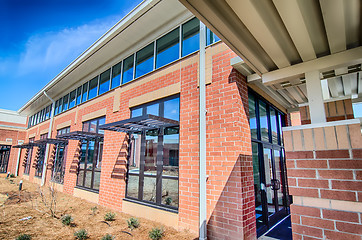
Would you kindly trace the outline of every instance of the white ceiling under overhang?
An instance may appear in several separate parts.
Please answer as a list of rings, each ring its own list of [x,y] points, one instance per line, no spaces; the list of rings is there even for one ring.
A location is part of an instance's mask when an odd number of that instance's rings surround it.
[[[322,81],[323,95],[325,100],[338,99],[352,96],[362,98],[362,80],[361,67],[362,59],[361,0],[273,0],[179,0],[214,32],[235,52],[244,60],[235,62],[233,66],[247,75],[249,82],[260,86],[282,104],[291,109],[308,101],[304,76],[305,72],[319,70]],[[245,64],[249,70],[245,72]]]

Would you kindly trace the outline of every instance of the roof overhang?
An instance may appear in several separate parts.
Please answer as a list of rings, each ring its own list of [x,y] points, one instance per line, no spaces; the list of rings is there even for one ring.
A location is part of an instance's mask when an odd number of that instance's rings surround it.
[[[170,26],[174,26],[184,21],[193,15],[180,3],[176,0],[145,0],[134,9],[109,30],[83,53],[71,63],[42,89],[23,106],[17,112],[28,115],[35,112],[50,103],[49,99],[42,92],[46,92],[53,99],[60,97],[69,91],[96,76],[132,53],[136,51],[160,35],[170,30]]]
[[[326,99],[336,99],[346,97],[362,97],[362,77],[361,70],[362,56],[361,1],[355,1],[324,0],[318,1],[286,0],[261,1],[245,0],[219,0],[215,1],[201,0],[178,0],[183,4],[212,30],[216,34],[242,59],[244,65],[234,66],[242,73],[247,76],[249,83],[262,85],[272,91],[280,98],[291,106],[295,106],[306,102],[307,98],[304,80],[306,72],[318,70],[321,76],[321,81],[325,80],[324,94]],[[288,85],[288,89],[283,87]]]

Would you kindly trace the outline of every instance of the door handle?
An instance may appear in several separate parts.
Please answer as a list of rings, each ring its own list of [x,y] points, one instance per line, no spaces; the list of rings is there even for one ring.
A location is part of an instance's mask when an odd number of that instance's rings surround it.
[[[279,190],[281,185],[279,180],[277,179],[272,179],[271,182],[271,189],[274,190]]]

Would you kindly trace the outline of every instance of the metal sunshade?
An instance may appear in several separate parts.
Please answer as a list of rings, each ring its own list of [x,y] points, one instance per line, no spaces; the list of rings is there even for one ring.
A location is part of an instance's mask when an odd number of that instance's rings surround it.
[[[179,126],[179,121],[174,120],[157,116],[149,114],[145,115],[131,118],[111,123],[106,124],[99,126],[100,129],[121,132],[127,132],[125,133],[134,132],[139,132],[145,130],[157,129],[163,127]]]
[[[41,139],[33,142],[34,146],[40,146],[48,144],[55,144],[62,143],[64,144],[68,142],[67,140],[60,139],[44,138],[46,139]]]
[[[78,140],[89,140],[103,137],[103,134],[94,133],[94,132],[76,131],[71,132],[67,133],[57,136],[57,139],[61,139]]]
[[[33,142],[29,142],[27,143],[22,144],[18,145],[12,147],[15,148],[28,148],[29,149],[34,147],[32,146],[36,146]]]

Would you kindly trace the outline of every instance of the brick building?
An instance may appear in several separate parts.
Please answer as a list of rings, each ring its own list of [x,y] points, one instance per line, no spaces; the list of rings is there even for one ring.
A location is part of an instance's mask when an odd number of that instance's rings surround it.
[[[225,37],[221,41],[213,32],[226,36],[210,24],[211,31],[177,0],[151,0],[143,2],[120,21],[24,105],[18,112],[27,116],[25,143],[17,145],[21,152],[19,159],[10,158],[9,170],[30,181],[42,184],[53,184],[58,190],[135,216],[148,218],[176,228],[200,232],[200,239],[238,239],[255,239],[289,214],[291,199],[293,199],[292,211],[293,229],[297,238],[311,228],[319,238],[329,233],[325,229],[310,227],[322,220],[331,233],[346,234],[341,228],[358,227],[349,235],[358,239],[361,223],[360,213],[351,208],[343,209],[340,201],[348,201],[358,207],[360,192],[359,163],[361,135],[359,125],[353,116],[351,99],[342,99],[343,104],[327,104],[329,121],[347,119],[348,127],[340,121],[316,128],[290,127],[290,111],[301,111],[301,123],[306,124],[310,121],[309,108],[302,104],[296,106],[258,81],[250,82],[255,70],[238,57],[239,53]],[[336,219],[333,207],[325,208],[329,204],[340,204],[338,210],[346,214]],[[345,179],[353,183],[346,190]],[[301,93],[306,88],[300,81]],[[351,164],[349,169],[341,168],[346,164]]]

